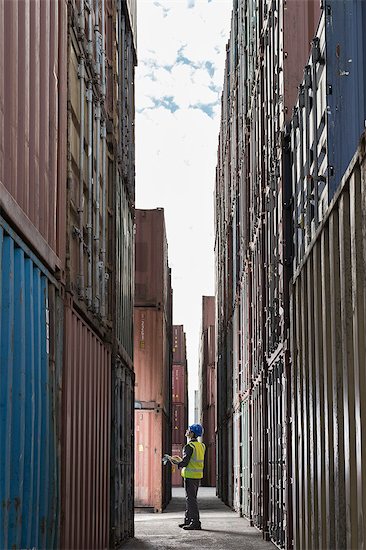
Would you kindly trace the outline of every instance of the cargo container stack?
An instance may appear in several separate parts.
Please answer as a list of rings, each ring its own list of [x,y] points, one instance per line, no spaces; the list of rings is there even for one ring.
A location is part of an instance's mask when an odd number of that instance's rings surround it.
[[[294,216],[294,238],[293,277],[291,283],[292,424],[293,438],[293,462],[297,464],[297,473],[293,480],[294,524],[294,544],[296,548],[362,548],[366,540],[366,465],[363,439],[360,435],[366,427],[365,402],[363,398],[365,354],[364,344],[365,310],[364,282],[365,272],[365,250],[361,235],[365,233],[365,142],[366,83],[365,74],[366,45],[365,41],[366,7],[364,2],[352,1],[324,2],[320,22],[305,69],[290,127]]]
[[[172,455],[182,456],[185,439],[185,433],[188,426],[188,376],[187,363],[186,336],[183,325],[173,325],[172,343],[173,347],[172,384]],[[172,465],[172,487],[181,487],[183,484],[183,479],[181,475],[181,471]]]
[[[2,498],[9,502],[0,533],[0,547],[92,548],[113,547],[133,535],[133,353],[134,157],[134,70],[136,63],[135,2],[112,3],[103,1],[10,2],[0,1],[1,54],[0,121],[1,329],[1,409],[8,411],[2,421],[1,442],[5,445],[1,460]],[[11,395],[18,395],[19,399],[10,406]],[[118,269],[122,253],[125,270]],[[125,117],[120,114],[124,97]],[[123,296],[123,304],[113,297]]]
[[[218,492],[222,499],[248,518],[280,547],[290,547],[292,542],[291,487],[288,481],[291,471],[290,430],[288,421],[291,415],[289,335],[289,286],[292,264],[291,165],[289,122],[306,61],[310,51],[310,41],[316,30],[319,14],[318,2],[234,2],[222,98],[222,120],[219,140],[216,185],[217,332],[218,474]]]
[[[200,416],[199,421],[204,428],[204,432],[202,440],[206,446],[204,474],[202,482],[203,486],[216,487],[216,435],[215,431],[216,419],[216,387],[215,344],[215,296],[202,296],[202,316],[200,336],[199,365]]]
[[[365,315],[362,282],[365,261],[360,239],[365,221],[360,209],[364,199],[364,141],[359,145],[365,122],[365,37],[366,5],[357,1],[276,2],[235,1],[223,89],[216,184],[216,213],[218,440],[218,495],[246,516],[281,548],[359,548],[365,543],[365,471],[360,434],[365,412],[359,400],[363,377],[358,365],[364,360],[364,346],[357,346]]]
[[[135,507],[149,508],[156,512],[162,512],[171,499],[171,468],[162,464],[163,454],[171,454],[172,426],[171,418],[172,404],[172,301],[171,274],[168,263],[168,247],[165,228],[164,210],[160,208],[152,210],[136,210],[136,251],[134,320],[135,324],[134,341],[135,395]]]

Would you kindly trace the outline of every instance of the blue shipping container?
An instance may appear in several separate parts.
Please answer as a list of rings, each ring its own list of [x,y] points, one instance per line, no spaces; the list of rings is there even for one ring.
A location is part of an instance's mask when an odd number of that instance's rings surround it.
[[[0,533],[0,548],[55,548],[58,544],[59,520],[59,493],[58,410],[61,367],[62,331],[62,306],[57,290],[57,284],[47,271],[0,216],[0,446],[0,494],[1,500]]]
[[[328,143],[329,178],[329,202],[337,189],[345,172],[357,149],[362,134],[365,128],[366,112],[366,2],[362,0],[326,0],[325,6],[326,14],[326,53],[327,77]]]

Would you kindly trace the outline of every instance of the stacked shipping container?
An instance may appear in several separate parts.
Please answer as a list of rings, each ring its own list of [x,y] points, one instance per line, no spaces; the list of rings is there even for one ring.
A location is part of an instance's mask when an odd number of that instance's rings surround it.
[[[317,2],[240,2],[234,2],[230,40],[228,45],[222,107],[222,119],[219,140],[216,192],[217,321],[218,433],[218,494],[241,513],[247,515],[266,536],[282,547],[291,545],[291,495],[286,473],[291,469],[289,447],[290,432],[287,421],[290,415],[289,359],[289,286],[292,244],[290,157],[290,140],[286,126],[296,99],[297,89],[310,49],[310,41],[315,32],[319,15]]]
[[[186,341],[186,335],[182,325],[174,325],[172,338],[173,352],[172,383],[172,455],[182,456],[183,449],[185,438],[185,432],[188,426],[188,375],[187,364]],[[172,465],[172,486],[182,486],[183,480],[180,470]]]
[[[155,210],[136,210],[136,255],[134,320],[135,324],[134,347],[134,362],[136,381],[135,424],[135,506],[152,508],[161,513],[171,499],[171,470],[163,466],[162,459],[165,453],[171,454],[171,409],[172,367],[172,300],[171,277],[168,261],[168,251],[163,208]]]
[[[203,440],[206,446],[204,476],[202,482],[204,486],[216,487],[216,436],[215,432],[216,402],[216,380],[215,357],[215,296],[203,296],[202,301],[202,320],[200,338],[199,372],[200,398],[200,422],[204,429],[204,433]]]
[[[364,221],[355,202],[363,197],[363,150],[354,159],[339,190],[341,179],[360,138],[365,118],[364,37],[360,29],[365,20],[365,5],[356,1],[301,2],[280,0],[260,2],[235,0],[224,82],[216,180],[217,371],[218,495],[241,512],[281,548],[361,548],[365,541],[363,487],[366,475],[361,458],[354,453],[362,442],[356,438],[364,417],[357,398],[358,362],[365,352],[355,344],[363,327],[362,285],[364,252],[358,244]],[[338,265],[351,265],[351,250],[356,254],[351,278],[345,279]],[[334,365],[348,364],[346,375],[342,365],[325,374],[324,365],[328,360]],[[348,121],[346,114],[347,97],[352,105]],[[347,312],[353,299],[356,318]],[[331,289],[322,288],[322,280],[331,283]]]
[[[132,331],[133,321],[134,119],[133,78],[136,56],[135,3],[103,1],[9,2],[0,0],[1,57],[0,92],[0,197],[2,238],[1,271],[1,346],[1,409],[8,412],[2,418],[1,442],[8,441],[7,451],[1,464],[2,499],[11,503],[1,523],[0,547],[89,548],[116,546],[133,534],[132,476],[133,462],[133,363]],[[13,412],[8,399],[19,390],[19,404]]]

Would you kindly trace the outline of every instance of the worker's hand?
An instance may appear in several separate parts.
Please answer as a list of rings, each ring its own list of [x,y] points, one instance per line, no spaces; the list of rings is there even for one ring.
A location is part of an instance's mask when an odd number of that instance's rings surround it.
[[[175,465],[179,464],[182,460],[182,458],[176,455],[171,457],[171,463]]]

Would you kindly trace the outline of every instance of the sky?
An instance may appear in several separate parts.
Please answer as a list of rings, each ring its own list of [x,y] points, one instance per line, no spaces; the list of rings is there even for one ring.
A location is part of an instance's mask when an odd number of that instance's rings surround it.
[[[214,246],[214,187],[226,46],[229,36],[232,0],[137,0],[137,47],[138,63],[136,74],[136,208],[164,208],[173,291],[173,324],[183,324],[187,337],[187,349],[189,376],[189,416],[192,423],[194,407],[194,390],[198,388],[199,341],[202,313],[202,295],[215,295]]]

